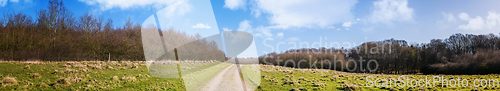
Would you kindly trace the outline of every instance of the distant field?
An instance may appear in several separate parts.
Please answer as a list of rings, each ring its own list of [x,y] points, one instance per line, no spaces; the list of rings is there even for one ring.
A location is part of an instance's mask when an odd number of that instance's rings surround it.
[[[145,62],[133,62],[127,61],[123,62],[113,61],[109,62],[93,61],[84,61],[80,62],[0,62],[0,81],[1,83],[0,90],[185,90],[185,86],[182,79],[166,78],[158,78],[150,75]],[[261,83],[257,90],[500,90],[498,87],[441,87],[442,84],[437,83],[438,87],[366,87],[366,77],[371,75],[375,79],[386,79],[393,78],[397,79],[400,75],[389,75],[361,74],[349,73],[327,70],[296,69],[276,66],[260,65]],[[449,79],[458,77],[469,79],[499,79],[500,75],[435,75],[442,76]],[[425,76],[431,77],[431,75],[404,75],[410,78],[417,79],[425,78]],[[243,71],[253,72],[257,71],[247,70],[249,66],[247,67],[243,66]],[[221,65],[222,68],[228,65]]]
[[[435,76],[442,76],[448,79],[454,78],[461,77],[460,79],[467,78],[465,79],[500,79],[500,75],[496,74],[492,75],[391,75],[369,74],[349,73],[329,70],[317,69],[297,69],[285,67],[277,66],[261,65],[262,82],[260,85],[259,90],[320,90],[387,90],[394,91],[417,90],[424,91],[431,90],[429,91],[438,90],[461,90],[470,91],[491,90],[495,91],[500,90],[500,88],[496,87],[441,87],[442,84],[439,82],[433,87],[395,87],[392,85],[394,87],[366,87],[367,82],[366,77],[371,75],[374,79],[389,79],[391,78],[398,79],[398,77],[403,76],[413,79],[425,79],[426,76],[430,77]],[[469,80],[469,83],[472,84],[471,80]]]

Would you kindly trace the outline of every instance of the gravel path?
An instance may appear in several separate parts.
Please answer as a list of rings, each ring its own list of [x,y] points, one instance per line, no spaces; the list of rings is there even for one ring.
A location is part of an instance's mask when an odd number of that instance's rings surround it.
[[[202,91],[244,91],[241,79],[238,72],[237,67],[235,64],[233,64],[224,69],[213,78],[204,86]]]

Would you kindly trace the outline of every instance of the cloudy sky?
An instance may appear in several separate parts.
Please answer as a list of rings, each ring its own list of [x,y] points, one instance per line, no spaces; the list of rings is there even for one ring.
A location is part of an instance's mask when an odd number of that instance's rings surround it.
[[[142,24],[154,14],[158,14],[162,28],[172,28],[190,33],[200,33],[205,36],[211,35],[223,31],[245,31],[251,33],[254,37],[254,42],[259,55],[271,52],[281,52],[287,49],[294,48],[342,47],[349,48],[368,41],[378,41],[392,38],[406,40],[410,43],[426,43],[435,38],[443,39],[455,33],[474,34],[487,34],[492,33],[496,35],[500,34],[500,7],[497,0],[466,0],[462,1],[448,0],[365,0],[361,1],[353,0],[214,0],[210,1],[206,0],[77,0],[66,0],[64,5],[77,16],[87,13],[101,15],[106,19],[113,19],[115,27],[122,27],[129,16],[135,23]],[[48,1],[30,0],[0,0],[1,12],[22,12],[35,17],[37,10],[46,8]]]

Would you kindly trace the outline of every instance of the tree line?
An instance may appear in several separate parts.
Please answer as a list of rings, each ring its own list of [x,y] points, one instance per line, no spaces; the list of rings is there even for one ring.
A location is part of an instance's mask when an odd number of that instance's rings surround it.
[[[76,17],[66,8],[61,0],[50,0],[47,9],[38,10],[36,18],[30,16],[22,13],[10,12],[4,13],[4,17],[0,19],[0,60],[31,60],[54,61],[104,60],[145,60],[145,55],[143,50],[143,46],[141,38],[141,32],[142,26],[134,23],[129,18],[123,27],[114,27],[112,19],[104,20],[102,16],[93,15],[89,13]],[[217,53],[217,55],[202,55],[205,56],[216,56],[219,58],[224,57],[224,53],[218,49],[213,47],[213,42],[207,41],[202,39],[198,36],[194,35],[192,36],[182,32],[175,31],[171,29],[163,32],[164,35],[168,35],[177,38],[176,40],[190,40],[191,46],[196,46],[189,48],[194,48],[199,51]],[[188,53],[197,52],[186,48],[179,48],[182,58]]]
[[[412,44],[404,40],[387,39],[382,41],[366,42],[356,47],[350,49],[320,48],[313,48],[293,49],[280,53],[270,53],[259,57],[260,64],[266,64],[302,68],[315,68],[331,69],[343,71],[365,73],[405,74],[415,74],[419,73],[428,74],[496,74],[500,73],[500,67],[494,65],[500,65],[500,37],[493,34],[481,34],[483,35],[465,34],[457,33],[445,39],[432,39],[430,43]],[[298,65],[299,61],[303,60],[302,64]],[[369,70],[375,68],[378,70]],[[371,63],[370,60],[376,61]]]

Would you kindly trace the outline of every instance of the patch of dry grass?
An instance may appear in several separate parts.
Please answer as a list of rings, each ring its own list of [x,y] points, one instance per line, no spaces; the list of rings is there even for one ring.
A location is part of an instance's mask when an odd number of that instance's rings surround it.
[[[106,68],[107,69],[115,69],[113,67],[108,65]]]
[[[56,85],[62,85],[67,86],[71,84],[70,79],[66,78],[61,78],[57,80],[55,84]]]
[[[38,60],[34,61],[25,61],[24,64],[40,64],[43,63]]]
[[[342,89],[345,91],[359,91],[362,89],[360,87],[354,84],[346,84],[342,86]]]
[[[80,71],[72,69],[71,69],[67,69],[63,72],[66,73],[78,73]]]
[[[78,68],[83,68],[87,65],[83,65],[79,63],[76,64],[72,66]]]
[[[3,83],[4,84],[17,84],[18,81],[13,77],[10,77],[8,76],[4,78]]]
[[[132,66],[131,70],[132,69],[137,69],[139,67],[137,66]]]
[[[134,77],[127,77],[125,76],[120,79],[123,81],[132,82],[136,80],[136,78]]]
[[[119,80],[118,76],[114,76],[110,79],[114,81],[115,81]]]
[[[76,77],[66,78],[69,79],[69,82],[74,83],[78,83],[84,81],[84,78],[78,77],[74,76]]]
[[[63,67],[71,67],[71,65],[65,64],[64,63]]]
[[[38,79],[42,77],[42,76],[37,73],[35,73],[31,75],[31,79],[32,78]]]
[[[81,72],[86,72],[90,71],[90,70],[86,68],[82,68],[78,70]]]
[[[53,70],[55,71],[51,73],[53,74],[57,74],[61,73],[61,72],[57,70]]]
[[[30,67],[31,66],[27,65],[23,68],[26,69],[30,69]]]
[[[91,69],[101,69],[103,68],[99,65],[93,65],[89,66],[93,68]]]

